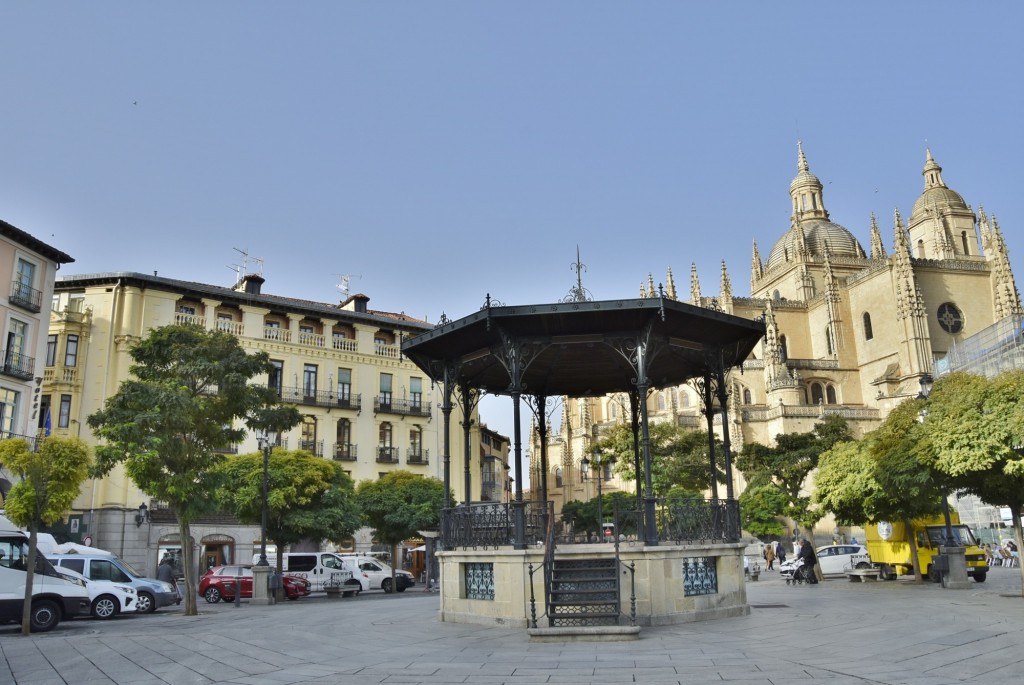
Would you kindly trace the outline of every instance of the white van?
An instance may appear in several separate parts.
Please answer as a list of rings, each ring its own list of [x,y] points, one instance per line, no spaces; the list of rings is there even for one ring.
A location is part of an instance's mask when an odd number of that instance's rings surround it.
[[[296,552],[283,554],[282,574],[302,578],[310,582],[310,590],[314,592],[323,592],[330,586],[347,586],[351,588],[343,592],[343,596],[350,597],[360,590],[359,583],[338,555],[328,552]],[[277,556],[269,553],[266,557],[271,568],[277,569]],[[258,564],[260,554],[254,554],[252,564]]]
[[[35,632],[43,632],[53,629],[59,621],[80,615],[88,615],[90,608],[90,599],[84,583],[67,579],[59,575],[38,549],[33,579],[30,629]],[[26,564],[29,548],[29,537],[5,517],[0,516],[0,622],[14,621],[19,622],[22,618],[27,576]]]
[[[361,590],[381,589],[386,593],[392,592],[392,568],[387,564],[371,556],[347,554],[338,555],[345,562],[345,568],[353,572],[354,576],[361,585]],[[411,573],[403,570],[395,570],[395,589],[399,592],[403,592],[415,584]]]
[[[59,554],[47,557],[53,565],[70,569],[90,580],[110,581],[131,586],[137,592],[136,609],[137,613],[152,613],[155,609],[181,603],[181,598],[177,590],[169,583],[152,578],[146,578],[135,568],[123,560],[109,555]]]

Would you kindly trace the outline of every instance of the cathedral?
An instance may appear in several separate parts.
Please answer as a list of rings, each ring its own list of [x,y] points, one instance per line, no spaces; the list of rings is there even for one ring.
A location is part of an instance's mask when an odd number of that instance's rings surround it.
[[[907,217],[894,210],[888,250],[877,219],[871,215],[867,250],[849,229],[833,221],[826,207],[822,182],[812,173],[802,145],[798,144],[797,173],[790,185],[790,226],[763,257],[757,243],[753,244],[749,297],[736,296],[723,259],[718,295],[704,295],[692,264],[688,303],[748,318],[764,318],[766,337],[743,364],[729,373],[729,430],[734,454],[750,441],[771,445],[779,434],[810,431],[827,413],[843,416],[857,438],[877,427],[896,405],[919,394],[921,377],[934,374],[934,365],[962,341],[997,322],[1023,313],[999,221],[979,206],[977,214],[961,195],[946,185],[941,168],[928,150],[923,170],[924,187]],[[548,433],[549,495],[559,509],[564,502],[597,496],[584,462],[594,438],[616,423],[631,421],[627,396],[563,400],[561,431]],[[673,421],[688,428],[707,429],[698,391],[689,385],[654,390],[647,399],[651,421]],[[651,274],[641,288],[641,297],[679,299],[670,266],[664,286],[656,289]],[[540,482],[538,433],[531,432],[531,483]],[[634,490],[634,484],[604,472],[604,491]],[[736,472],[735,493],[743,492],[742,474]]]

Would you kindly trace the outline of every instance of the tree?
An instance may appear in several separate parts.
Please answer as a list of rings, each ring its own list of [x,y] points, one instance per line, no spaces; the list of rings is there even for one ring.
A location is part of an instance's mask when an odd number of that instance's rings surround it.
[[[273,450],[268,461],[267,535],[283,552],[284,546],[306,540],[328,540],[339,543],[351,537],[360,524],[360,516],[356,501],[353,481],[338,464],[301,451]],[[262,525],[263,453],[253,453],[228,458],[217,467],[221,484],[216,493],[216,499],[223,509],[231,512],[243,523]],[[277,554],[277,570],[280,575],[283,568],[283,554]]]
[[[921,461],[921,446],[924,442],[924,430],[919,419],[923,401],[906,401],[895,408],[878,429],[869,433],[860,441],[839,443],[821,455],[813,497],[814,502],[835,515],[839,523],[851,524],[876,523],[880,521],[901,520],[911,529],[911,519],[933,516],[939,512],[945,491],[944,478]],[[922,581],[915,539],[910,535],[911,557],[915,580]]]
[[[669,423],[654,423],[649,426],[652,476],[652,486],[656,496],[663,497],[674,487],[682,487],[688,490],[702,492],[709,489],[711,483],[708,436],[707,431],[691,430]],[[636,480],[634,443],[632,429],[628,424],[617,424],[608,434],[596,443],[595,448],[602,451],[603,459],[613,454],[616,459],[616,470],[624,480]],[[725,472],[716,466],[718,473],[718,482],[724,482]],[[716,454],[722,454],[722,444],[716,440]]]
[[[757,537],[782,537],[785,530],[778,517],[781,512],[785,511],[788,504],[788,498],[780,488],[773,484],[767,484],[754,487],[748,487],[739,497],[742,529]]]
[[[964,373],[949,374],[936,382],[927,402],[927,413],[924,423],[927,441],[921,448],[921,458],[929,465],[946,476],[953,489],[974,494],[989,504],[1007,506],[1010,511],[1018,550],[1024,550],[1021,516],[1024,505],[1024,378],[1024,370],[1011,370],[992,378]],[[1022,592],[1024,594],[1024,565],[1021,566]]]
[[[420,530],[438,528],[440,521],[440,515],[444,502],[444,487],[441,481],[402,470],[394,470],[375,480],[360,481],[356,489],[357,502],[361,510],[364,523],[372,528],[373,537],[381,543],[390,545],[394,560],[396,548],[402,541],[413,536]],[[396,587],[393,563],[391,588]]]
[[[254,376],[270,372],[271,366],[267,353],[247,354],[233,335],[189,325],[173,325],[155,329],[131,348],[131,375],[105,403],[104,408],[87,418],[90,426],[103,443],[97,447],[97,475],[107,474],[117,463],[123,463],[127,474],[141,490],[167,503],[177,517],[181,541],[190,540],[190,523],[197,516],[216,507],[215,495],[220,477],[215,467],[226,457],[218,452],[242,440],[248,430],[264,429],[271,426],[283,431],[301,420],[295,408],[279,406],[276,391],[266,386],[248,384]],[[196,582],[191,545],[182,544],[185,579],[185,615],[197,615]],[[235,427],[239,421],[247,427]]]
[[[749,489],[774,488],[779,492],[762,491],[753,499],[753,494],[746,500],[758,506],[776,502],[785,504],[775,515],[790,517],[800,526],[810,530],[825,513],[812,507],[811,497],[805,493],[807,477],[818,467],[820,455],[838,443],[850,440],[852,436],[844,418],[837,415],[828,415],[809,432],[776,435],[776,446],[770,447],[756,443],[748,443],[737,457],[736,466],[745,475]],[[763,519],[768,512],[757,513],[758,520]],[[741,497],[741,511],[745,503]]]
[[[81,439],[49,437],[40,441],[37,451],[33,451],[27,441],[19,438],[0,441],[0,463],[21,480],[12,486],[5,500],[5,515],[15,524],[29,530],[29,549],[22,621],[22,634],[30,634],[33,580],[36,564],[38,533],[41,526],[51,525],[66,514],[80,491],[81,485],[88,476],[90,461],[89,449]]]

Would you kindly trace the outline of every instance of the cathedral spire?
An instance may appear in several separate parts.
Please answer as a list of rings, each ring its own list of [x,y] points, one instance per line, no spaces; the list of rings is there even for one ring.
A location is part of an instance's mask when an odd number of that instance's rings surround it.
[[[653,275],[649,272],[648,278],[647,289],[647,298],[653,298],[657,297],[657,291],[655,287],[653,279]]]
[[[872,211],[871,218],[871,226],[870,230],[871,242],[871,250],[870,259],[886,259],[886,254],[879,227],[878,226],[875,214]]]
[[[760,256],[756,240],[753,243],[751,282],[751,292],[752,296],[756,288],[756,283],[764,276],[764,268]]]
[[[695,263],[691,262],[691,303],[699,307],[701,303],[701,291]]]
[[[932,156],[930,149],[926,147],[926,162],[922,173],[925,178],[925,190],[933,188],[945,188],[946,186],[942,179],[941,173],[942,169],[935,161]]]
[[[997,320],[1013,315],[1019,315],[1023,313],[1020,297],[1014,279],[1007,249],[995,215],[993,215],[991,233],[991,252],[986,256],[994,262],[993,275],[994,279],[993,286],[995,298],[995,314]]]
[[[669,266],[667,270],[667,296],[669,299],[676,300],[677,296],[674,280],[671,267]]]
[[[982,248],[985,255],[989,254],[992,248],[992,237],[987,215],[986,214],[984,208],[979,206],[978,223],[981,236]]]
[[[823,187],[821,182],[811,171],[802,147],[802,141],[798,141],[798,173],[791,183],[790,190],[793,212],[792,217],[798,224],[800,219],[813,219],[828,220],[829,216],[823,201]]]
[[[730,278],[727,269],[725,260],[722,260],[721,265],[720,303],[722,310],[728,313],[732,313],[733,307],[733,297]]]

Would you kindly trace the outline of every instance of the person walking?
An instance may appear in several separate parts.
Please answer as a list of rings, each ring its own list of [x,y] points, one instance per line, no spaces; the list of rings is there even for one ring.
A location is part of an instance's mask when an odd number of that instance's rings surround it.
[[[781,568],[781,564],[785,563],[786,559],[786,550],[785,545],[780,541],[777,545],[777,556]]]
[[[174,571],[174,562],[173,557],[169,554],[165,554],[158,566],[157,575],[157,579],[170,584],[179,597],[179,604],[181,595],[178,588]]]
[[[802,570],[802,575],[805,581],[811,584],[817,584],[818,580],[816,567],[817,561],[815,551],[808,540],[805,538],[801,541],[797,559],[802,559],[804,563]]]
[[[770,571],[774,570],[773,566],[775,558],[774,543],[775,542],[771,542],[765,546],[765,553],[766,569]]]

